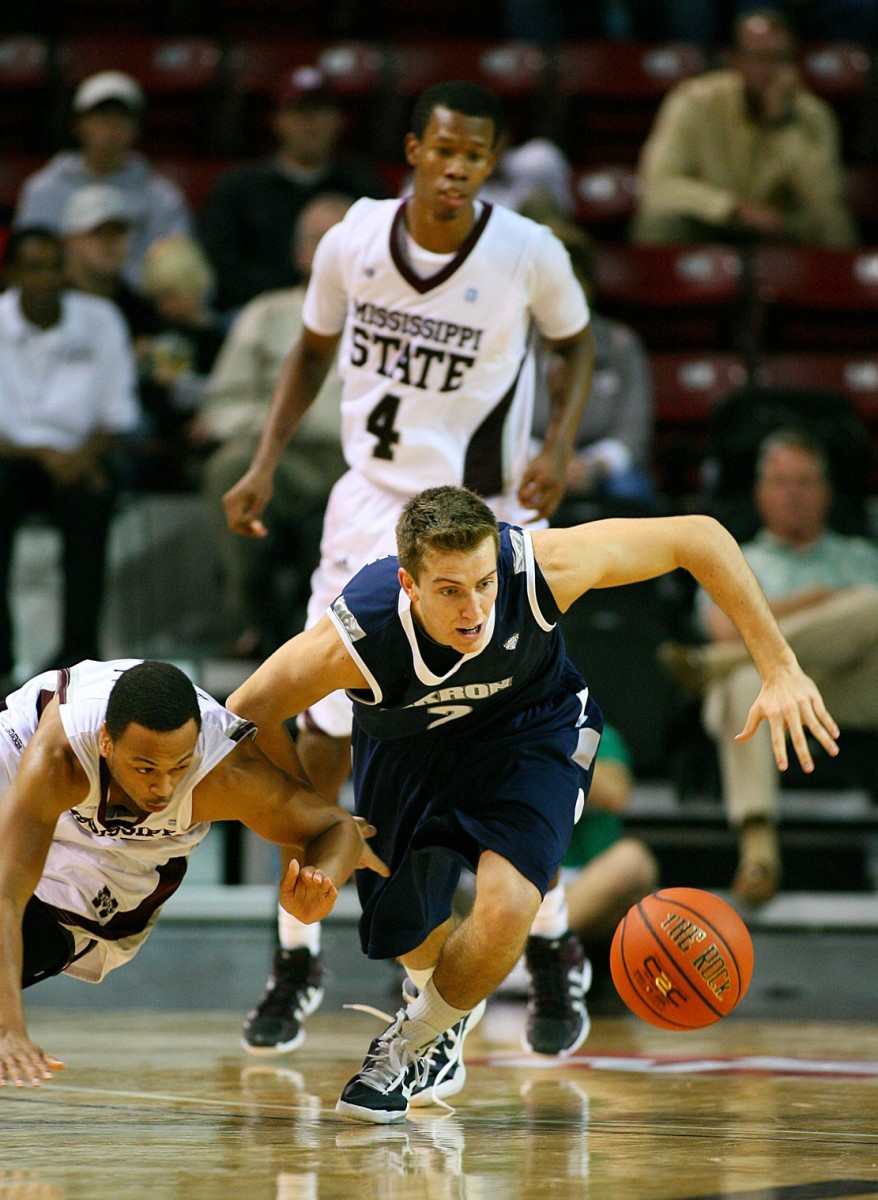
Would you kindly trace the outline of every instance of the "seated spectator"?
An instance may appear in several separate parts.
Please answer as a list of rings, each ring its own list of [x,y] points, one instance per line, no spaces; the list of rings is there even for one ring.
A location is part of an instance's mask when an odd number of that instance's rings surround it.
[[[65,279],[70,288],[110,300],[120,308],[133,341],[156,332],[157,320],[156,313],[149,301],[128,283],[123,273],[129,252],[131,223],[127,198],[118,188],[104,184],[92,184],[75,191],[67,201],[62,217],[61,230],[64,240]]]
[[[289,628],[290,613],[281,619],[272,576],[280,563],[295,563],[302,602],[307,598],[308,580],[316,562],[323,515],[331,487],[345,468],[339,440],[341,384],[335,371],[331,371],[280,460],[266,522],[270,532],[266,539],[245,538],[228,530],[221,497],[242,476],[252,460],[281,367],[301,328],[305,282],[297,287],[270,292],[251,301],[238,315],[213,369],[203,407],[192,431],[197,440],[216,445],[204,466],[203,484],[221,550],[227,611],[238,632],[231,653],[241,656],[265,655],[295,631]],[[324,193],[309,200],[297,219],[292,248],[297,274],[307,282],[316,246],[324,232],[343,217],[351,202],[344,194]]]
[[[0,503],[4,516],[0,538],[0,672],[8,685],[15,664],[9,594],[9,574],[16,533],[23,521],[34,512],[46,515],[63,537],[63,641],[46,667],[68,665],[85,658],[100,658],[99,627],[104,586],[105,553],[116,490],[109,456],[116,436],[133,430],[140,418],[134,390],[134,364],[124,323],[112,302],[64,289],[62,244],[57,234],[41,226],[13,230],[6,248],[6,271],[10,287],[0,298]]]
[[[843,199],[843,177],[838,122],[830,107],[804,87],[795,63],[795,41],[789,25],[779,13],[766,9],[742,15],[735,27],[736,52],[734,65],[676,85],[664,99],[642,152],[638,168],[639,200],[632,231],[634,241],[647,244],[718,240],[748,242],[756,240],[779,241],[830,247],[852,246],[857,240],[855,225]]]
[[[508,145],[504,139],[494,171],[480,190],[480,199],[503,205],[519,212],[527,202],[536,202],[554,205],[558,212],[572,218],[575,206],[572,184],[572,168],[562,150],[550,139],[538,137],[532,138],[518,145]]]
[[[381,197],[386,191],[375,173],[337,151],[345,117],[326,75],[317,67],[300,67],[293,71],[279,86],[273,123],[278,152],[259,163],[234,168],[216,180],[208,196],[201,217],[201,239],[218,276],[217,304],[221,311],[235,310],[260,293],[297,284],[302,278],[289,256],[295,224],[304,206],[321,191],[340,192],[354,199],[364,196]]]
[[[578,429],[574,451],[567,468],[567,492],[554,522],[574,523],[588,518],[581,508],[608,500],[620,500],[650,507],[656,503],[655,490],[650,471],[653,422],[653,395],[647,354],[639,335],[628,326],[592,311],[591,320],[595,343],[595,359],[591,392]],[[531,201],[522,206],[524,214],[549,226],[567,248],[575,272],[591,306],[593,294],[594,255],[592,242],[584,230],[541,200]],[[545,385],[536,391],[533,434],[541,443],[550,422],[558,376],[557,366],[550,357],[545,363]]]
[[[821,689],[827,708],[842,729],[878,730],[878,548],[867,539],[835,533],[825,524],[832,497],[824,449],[806,433],[782,429],[766,437],[759,454],[754,495],[762,526],[756,538],[741,547],[800,663]],[[734,736],[744,728],[755,671],[732,623],[699,591],[695,612],[708,643],[700,648],[665,647],[663,658],[681,681],[704,691],[704,725],[717,742],[724,799],[729,821],[738,832],[740,860],[733,886],[740,900],[754,905],[772,898],[781,884],[781,862],[777,832],[779,779],[767,727],[762,727],[751,740],[736,744]]]
[[[13,222],[14,226],[41,225],[60,231],[66,203],[77,190],[96,183],[109,184],[123,192],[128,202],[130,244],[123,274],[134,289],[140,286],[143,259],[153,240],[190,229],[188,205],[179,187],[154,171],[145,157],[134,150],[144,116],[145,102],[142,90],[134,79],[119,71],[105,71],[84,79],[73,96],[73,128],[81,149],[60,152],[23,184]]]

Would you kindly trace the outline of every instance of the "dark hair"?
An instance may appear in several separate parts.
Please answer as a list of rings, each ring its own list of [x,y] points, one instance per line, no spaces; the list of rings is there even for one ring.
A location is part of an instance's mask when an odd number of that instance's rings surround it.
[[[401,566],[416,580],[422,571],[424,556],[435,550],[467,553],[475,549],[489,536],[493,539],[495,550],[499,550],[499,532],[496,517],[490,508],[473,492],[463,487],[441,486],[425,490],[411,498],[403,508],[396,526],[397,554]]]
[[[762,441],[759,447],[756,465],[756,479],[761,479],[766,469],[767,461],[773,452],[779,449],[794,449],[806,454],[815,460],[825,481],[829,482],[830,474],[829,463],[826,451],[822,443],[806,429],[794,427],[776,429]]]
[[[200,731],[202,721],[197,692],[190,679],[177,667],[169,663],[146,660],[122,672],[112,689],[108,701],[105,719],[108,734],[113,741],[117,741],[131,722],[155,732],[170,732],[179,729],[193,718]]]
[[[487,118],[493,122],[492,148],[498,143],[503,128],[504,120],[502,107],[498,98],[484,87],[474,83],[459,80],[439,83],[427,89],[418,99],[413,110],[411,121],[412,133],[421,140],[435,108],[441,106],[469,117]]]
[[[63,256],[63,245],[59,234],[50,227],[39,224],[16,226],[10,232],[6,242],[4,254],[4,262],[6,269],[17,265],[23,244],[31,240],[40,240],[50,243],[55,247],[60,261]]]

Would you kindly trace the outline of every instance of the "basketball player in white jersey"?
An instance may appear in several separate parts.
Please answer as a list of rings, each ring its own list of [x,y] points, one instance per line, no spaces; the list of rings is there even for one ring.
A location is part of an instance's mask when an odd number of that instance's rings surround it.
[[[563,497],[565,470],[591,381],[593,350],[588,308],[564,248],[548,229],[506,209],[478,201],[478,191],[494,168],[503,112],[495,96],[474,84],[452,81],[427,90],[415,107],[404,150],[413,172],[411,195],[401,200],[360,200],[319,245],[304,307],[304,330],[284,364],[259,446],[247,473],[223,498],[230,528],[247,536],[265,536],[262,520],[280,454],[319,389],[338,345],[342,381],[342,445],[349,468],[331,493],[325,518],[320,563],[313,580],[306,624],[313,627],[355,571],[374,558],[395,551],[394,526],[405,500],[427,486],[463,484],[485,497],[499,518],[520,524],[547,520]],[[255,1053],[284,1053],[302,1041],[301,1021],[320,1001],[319,925],[305,929],[280,910],[278,951],[266,994],[244,1024],[244,1046]],[[588,966],[567,924],[562,888],[551,890],[533,928],[542,939],[539,970],[564,977],[539,990],[547,997],[563,996],[551,1036],[530,1047],[547,1053],[573,1050],[588,1030],[582,996],[588,985]],[[350,767],[351,704],[341,692],[319,702],[300,718],[297,745],[303,767],[322,794],[335,799]],[[566,382],[541,452],[530,455],[537,332],[566,362]]]
[[[28,1037],[21,990],[60,971],[94,984],[132,958],[148,936],[164,903],[183,880],[189,855],[206,834],[211,820],[240,820],[268,840],[300,846],[281,885],[281,904],[303,922],[318,921],[332,909],[338,889],[361,860],[387,871],[365,847],[354,818],[275,766],[254,743],[255,726],[219,705],[171,664],[127,659],[108,662],[83,661],[72,668],[42,673],[8,696],[0,709],[0,1084],[37,1085],[63,1065],[33,1044]]]

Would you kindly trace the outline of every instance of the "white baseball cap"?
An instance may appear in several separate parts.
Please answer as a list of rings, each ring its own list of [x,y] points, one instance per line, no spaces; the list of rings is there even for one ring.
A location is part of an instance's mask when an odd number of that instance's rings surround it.
[[[103,103],[115,100],[137,114],[144,108],[145,98],[142,89],[135,79],[120,71],[108,70],[89,76],[80,83],[74,95],[72,105],[74,113],[84,113]]]
[[[128,226],[132,222],[127,196],[119,189],[107,184],[96,184],[83,187],[74,192],[67,201],[62,214],[61,231],[64,237],[93,231],[105,223],[114,222]]]

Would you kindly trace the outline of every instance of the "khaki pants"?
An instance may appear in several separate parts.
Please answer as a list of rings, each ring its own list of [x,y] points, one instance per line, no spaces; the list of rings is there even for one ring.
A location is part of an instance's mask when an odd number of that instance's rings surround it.
[[[878,730],[878,588],[865,586],[842,591],[824,603],[781,619],[779,624],[802,666],[820,688],[827,708],[841,728],[840,751],[844,754],[844,728]],[[703,716],[705,727],[717,739],[725,806],[730,823],[737,826],[750,817],[777,818],[779,774],[774,761],[767,723],[763,721],[753,739],[736,744],[733,737],[743,729],[750,708],[760,689],[760,677],[741,642],[716,644],[704,648],[704,660],[709,680],[704,697]]]

